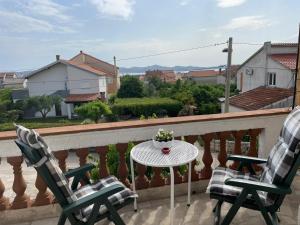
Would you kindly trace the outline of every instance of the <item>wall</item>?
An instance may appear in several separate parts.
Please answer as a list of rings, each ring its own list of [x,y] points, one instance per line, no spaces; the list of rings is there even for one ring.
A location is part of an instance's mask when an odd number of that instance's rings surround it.
[[[99,84],[99,79],[103,79],[104,77],[99,76],[83,70],[77,68],[72,66],[67,66],[68,78],[68,89],[70,90],[70,94],[80,94],[95,93],[99,93],[100,91]],[[106,93],[106,82],[101,83],[102,85],[101,90],[105,90]]]
[[[216,76],[212,76],[208,77],[190,77],[186,79],[190,80],[195,81],[195,82],[203,84],[218,84],[218,77]]]
[[[285,88],[290,88],[294,86],[294,77],[291,70],[283,66],[279,63],[275,61],[270,58],[268,58],[268,64],[269,66],[268,73],[273,72],[277,73],[276,74],[276,87]]]

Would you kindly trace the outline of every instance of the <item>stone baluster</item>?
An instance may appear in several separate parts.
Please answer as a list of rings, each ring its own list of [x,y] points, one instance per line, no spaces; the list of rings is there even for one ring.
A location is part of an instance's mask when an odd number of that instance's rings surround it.
[[[120,143],[116,145],[117,149],[119,153],[119,163],[118,170],[119,180],[128,187],[130,187],[131,186],[129,181],[128,178],[128,173],[129,171],[126,162],[126,154],[128,147],[128,143]]]
[[[14,175],[14,179],[12,188],[16,195],[12,203],[11,208],[12,209],[17,209],[30,207],[31,203],[29,196],[25,193],[27,186],[24,179],[22,172],[22,167],[23,157],[21,156],[17,156],[15,157],[11,157],[7,158],[7,162],[12,166],[13,166]]]
[[[67,168],[66,164],[66,160],[68,156],[68,151],[66,150],[60,150],[62,151],[57,151],[53,152],[54,156],[58,159],[58,163],[60,168],[63,172],[66,172]]]
[[[217,134],[217,135],[220,141],[220,148],[218,156],[219,166],[224,167],[226,167],[227,158],[226,143],[227,138],[229,138],[231,134],[231,132],[220,132],[218,133]]]
[[[4,197],[5,186],[4,185],[1,179],[0,180],[0,211],[8,209],[10,207],[9,200],[8,198]]]
[[[87,148],[80,148],[82,149],[77,149],[76,152],[76,154],[79,158],[79,165],[82,166],[86,164],[87,162],[87,157],[89,153],[89,149]]]
[[[254,157],[258,157],[257,139],[257,138],[261,131],[261,129],[251,129],[249,130],[250,142],[250,146],[247,156]],[[256,164],[253,165],[254,170],[258,171],[262,169],[261,167]]]
[[[204,162],[204,167],[201,171],[200,174],[200,178],[203,179],[208,179],[211,177],[212,173],[212,168],[211,166],[213,162],[213,159],[210,148],[210,144],[214,136],[214,133],[208,133],[210,134],[201,135],[202,138],[204,142],[204,153],[202,158],[203,164]]]
[[[146,166],[134,162],[134,163],[136,166],[135,171],[136,169],[137,175],[136,179],[135,177],[136,189],[145,189],[149,187],[150,183],[150,182],[145,174],[146,174],[147,168]],[[134,144],[136,145],[142,142],[143,141],[135,141]]]
[[[100,178],[104,178],[108,176],[109,176],[109,171],[107,165],[107,155],[109,148],[108,146],[99,146],[101,147],[96,147],[96,152],[98,153],[99,157],[99,176]]]
[[[242,139],[245,133],[245,131],[244,130],[241,130],[237,131],[233,131],[232,133],[235,139],[233,154],[236,155],[242,155],[241,145]],[[236,169],[235,170],[238,168],[239,164],[239,162],[235,161],[230,165],[231,170],[232,169]]]
[[[37,174],[37,176],[36,180],[35,185],[38,190],[38,194],[37,194],[36,198],[33,203],[32,206],[38,206],[47,205],[51,203],[53,199],[53,197],[51,193],[47,190],[47,186],[46,184],[40,175]]]
[[[154,167],[153,168],[153,175],[151,179],[150,184],[151,187],[155,187],[164,186],[166,182],[163,176],[162,175],[162,168]]]
[[[193,162],[192,160],[191,169],[192,167],[191,176],[191,180],[194,181],[198,181],[199,179],[199,175],[196,171],[195,168],[197,161],[198,160],[194,160]],[[196,135],[188,135],[190,136],[185,136],[185,141],[186,141],[191,144],[193,144],[198,140],[198,136]],[[185,176],[185,181],[188,181],[188,172]]]

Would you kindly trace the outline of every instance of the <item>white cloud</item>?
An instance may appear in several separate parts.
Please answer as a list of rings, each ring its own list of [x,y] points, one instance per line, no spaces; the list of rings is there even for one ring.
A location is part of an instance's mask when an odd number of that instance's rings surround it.
[[[223,28],[231,30],[240,29],[246,29],[255,30],[267,27],[271,25],[272,24],[271,21],[263,16],[259,15],[260,16],[246,16],[234,18],[226,25]]]
[[[18,12],[14,12],[0,11],[0,30],[6,32],[14,32],[18,33],[25,32],[73,32],[73,30],[67,27],[54,25],[44,20],[38,19],[28,16],[22,14]]]
[[[96,6],[97,10],[103,15],[106,16],[111,16],[121,18],[126,20],[130,18],[133,14],[133,5],[136,3],[132,0],[90,0],[90,3]]]
[[[35,15],[38,15],[50,17],[53,19],[58,19],[63,21],[67,21],[70,20],[71,17],[66,14],[65,13],[65,12],[67,8],[63,5],[56,3],[51,0],[29,0],[25,5],[25,10]]]
[[[244,4],[247,0],[217,0],[217,3],[218,7],[225,8],[232,7]]]

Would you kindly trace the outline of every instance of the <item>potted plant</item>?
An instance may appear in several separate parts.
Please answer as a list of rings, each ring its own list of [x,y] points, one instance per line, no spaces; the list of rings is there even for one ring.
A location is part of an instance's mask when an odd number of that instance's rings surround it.
[[[173,136],[174,132],[172,131],[167,131],[163,129],[159,129],[156,135],[155,135],[153,139],[153,143],[154,147],[158,148],[159,149],[167,148],[171,148],[173,144],[174,137]]]

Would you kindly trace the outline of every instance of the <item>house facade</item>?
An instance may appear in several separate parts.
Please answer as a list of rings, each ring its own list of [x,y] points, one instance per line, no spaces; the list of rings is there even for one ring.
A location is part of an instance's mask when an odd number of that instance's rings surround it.
[[[182,79],[185,80],[189,80],[194,81],[198,83],[205,84],[225,84],[225,76],[222,75],[221,71],[217,70],[201,70],[197,71],[190,71],[182,76]]]
[[[175,83],[178,78],[173,70],[149,70],[145,72],[145,74],[144,78],[141,78],[145,81],[150,78],[152,77],[156,77],[160,79],[164,82],[169,83]]]
[[[118,89],[118,70],[113,68],[116,67],[95,58],[82,52],[81,52],[70,60],[64,60],[57,56],[56,61],[33,72],[27,76],[27,85],[29,96],[55,95],[61,96],[63,100],[60,105],[54,106],[52,110],[49,112],[48,116],[68,116],[70,119],[74,114],[74,108],[83,103],[99,99],[105,99],[111,94],[116,93]],[[40,117],[40,113],[37,112],[31,116]]]
[[[297,49],[297,43],[277,43],[273,44],[270,42],[265,42],[263,47],[262,47],[256,52],[240,66],[237,72],[237,87],[242,93],[261,86],[277,87],[282,88],[289,88],[293,87],[294,83],[294,78],[296,65]]]

